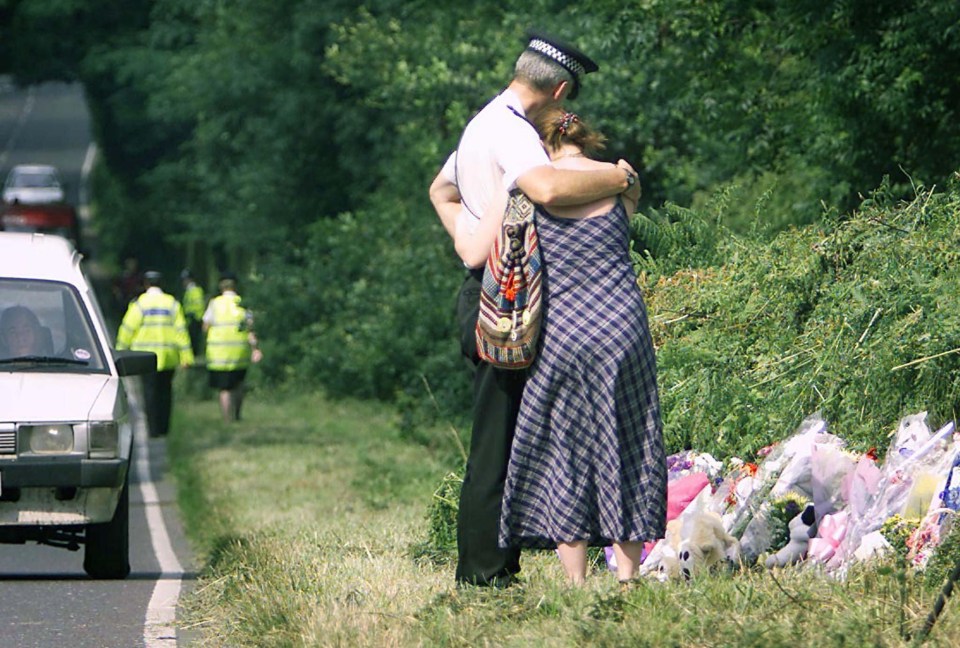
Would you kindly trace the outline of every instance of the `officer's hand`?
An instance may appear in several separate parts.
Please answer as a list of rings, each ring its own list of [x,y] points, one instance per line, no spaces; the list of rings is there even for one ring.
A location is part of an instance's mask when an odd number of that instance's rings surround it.
[[[262,359],[263,355],[261,350],[258,348],[252,349],[251,360],[254,363],[259,363]]]

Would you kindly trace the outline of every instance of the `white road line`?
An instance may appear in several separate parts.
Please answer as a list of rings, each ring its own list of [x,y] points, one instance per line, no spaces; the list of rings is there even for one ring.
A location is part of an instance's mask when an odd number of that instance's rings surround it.
[[[97,145],[92,141],[88,146],[82,164],[78,199],[79,205],[78,210],[80,219],[84,222],[88,222],[90,217],[89,196],[89,178],[97,152]]]
[[[0,167],[6,164],[10,152],[15,146],[21,130],[34,106],[35,102],[35,91],[32,85],[28,90],[27,95],[17,121],[9,138],[2,152],[0,152]]]
[[[150,474],[149,447],[145,423],[141,417],[137,417],[135,429],[135,449],[137,474],[152,545],[161,573],[156,583],[146,612],[144,628],[144,644],[147,648],[172,647],[177,646],[175,615],[181,588],[183,569],[173,549],[162,513],[162,506]]]

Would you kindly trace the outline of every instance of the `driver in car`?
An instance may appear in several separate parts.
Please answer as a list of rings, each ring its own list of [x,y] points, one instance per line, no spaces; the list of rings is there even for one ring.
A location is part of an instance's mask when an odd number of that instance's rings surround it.
[[[52,351],[49,341],[37,316],[29,308],[22,306],[13,306],[4,310],[0,318],[0,354],[11,358],[31,356],[49,355]]]

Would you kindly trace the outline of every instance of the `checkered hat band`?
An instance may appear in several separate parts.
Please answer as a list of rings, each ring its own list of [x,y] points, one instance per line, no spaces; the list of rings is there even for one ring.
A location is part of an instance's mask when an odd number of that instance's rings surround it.
[[[585,74],[585,68],[579,61],[547,42],[539,39],[532,39],[529,43],[528,48],[532,50],[540,53],[554,60],[569,71],[577,78]]]

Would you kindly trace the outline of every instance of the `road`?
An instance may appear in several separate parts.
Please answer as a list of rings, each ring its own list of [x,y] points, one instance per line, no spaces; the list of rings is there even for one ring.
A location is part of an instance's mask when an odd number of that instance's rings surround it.
[[[3,612],[0,616],[0,646],[92,648],[146,646],[150,648],[186,645],[186,638],[175,630],[176,603],[189,586],[193,577],[190,554],[177,514],[174,491],[167,477],[164,440],[147,438],[134,387],[131,398],[136,429],[135,466],[131,473],[130,512],[130,576],[124,581],[91,581],[82,569],[83,552],[38,545],[0,545],[0,588]],[[12,165],[32,162],[58,165],[67,186],[67,199],[77,206],[86,200],[83,178],[93,157],[90,122],[81,89],[77,85],[49,84],[20,90],[0,76],[0,174],[4,177]]]

